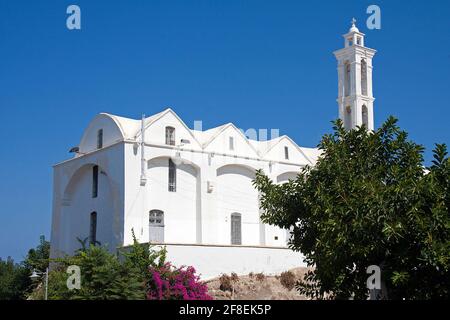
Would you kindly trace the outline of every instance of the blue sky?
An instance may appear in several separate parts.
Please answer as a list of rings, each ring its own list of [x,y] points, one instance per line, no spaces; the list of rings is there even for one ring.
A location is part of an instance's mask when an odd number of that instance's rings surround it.
[[[49,237],[52,199],[52,165],[70,157],[67,150],[77,144],[86,125],[100,111],[139,119],[141,113],[153,114],[169,106],[192,128],[194,120],[202,120],[205,129],[231,121],[241,128],[280,128],[280,133],[289,135],[302,146],[315,147],[323,134],[330,131],[330,121],[337,117],[337,81],[336,62],[332,52],[343,46],[342,34],[347,32],[352,17],[356,18],[359,29],[366,34],[366,45],[378,50],[373,62],[374,66],[375,126],[379,125],[389,114],[400,118],[400,125],[410,133],[410,137],[427,148],[426,159],[430,160],[431,149],[435,142],[450,142],[449,118],[450,114],[450,1],[357,1],[181,0],[49,1],[0,0],[0,110],[2,146],[0,150],[0,257],[10,256],[20,261],[30,247],[37,245],[41,233]],[[70,31],[66,28],[66,9],[72,3],[81,7],[82,30]],[[365,23],[367,18],[366,9],[372,3],[381,7],[381,30],[367,30]]]

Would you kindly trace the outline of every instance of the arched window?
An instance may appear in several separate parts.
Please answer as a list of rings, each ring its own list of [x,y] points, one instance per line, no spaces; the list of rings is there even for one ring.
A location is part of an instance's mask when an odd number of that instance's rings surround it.
[[[361,61],[361,94],[367,96],[367,64],[365,60],[363,58]]]
[[[366,129],[370,129],[368,127],[368,110],[365,104],[364,106],[363,104],[362,109],[362,122],[364,126],[365,124]]]
[[[165,136],[166,144],[169,145],[175,145],[175,128],[168,126],[165,129]]]
[[[352,46],[353,44],[353,39],[354,38],[351,37],[347,38],[347,42],[348,46]]]
[[[164,212],[160,210],[151,210],[149,213],[149,242],[163,243],[164,241]]]
[[[97,214],[96,212],[92,212],[90,215],[90,226],[89,239],[89,243],[93,245],[95,245],[97,242],[96,236],[97,226]]]
[[[347,106],[344,111],[344,127],[348,130],[350,130],[352,126],[351,124],[352,122],[351,107],[349,106]]]
[[[344,94],[345,96],[349,96],[350,94],[350,63],[347,61],[345,64],[345,70],[344,68],[345,73],[344,80]]]
[[[242,223],[241,214],[237,213],[232,213],[231,216],[231,244],[234,245],[241,245],[242,243],[242,232],[241,234],[242,226],[241,228]]]

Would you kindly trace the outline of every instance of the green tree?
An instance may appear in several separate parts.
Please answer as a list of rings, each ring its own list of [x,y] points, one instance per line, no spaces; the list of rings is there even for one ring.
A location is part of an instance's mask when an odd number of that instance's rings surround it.
[[[49,265],[50,243],[49,241],[45,240],[45,236],[42,235],[40,238],[40,242],[38,246],[29,250],[27,255],[23,263],[24,267],[28,269],[31,273],[34,270],[38,270],[44,272]]]
[[[40,236],[40,244],[35,248],[30,249],[25,259],[20,263],[15,263],[10,257],[5,261],[0,258],[0,300],[15,300],[26,299],[31,292],[35,287],[30,278],[30,276],[33,270],[45,271],[49,262],[49,253],[50,245],[48,241],[46,241],[44,236]]]
[[[0,300],[19,300],[25,298],[25,293],[29,287],[30,283],[28,270],[22,265],[14,263],[13,259],[8,256],[7,260],[2,260],[0,257]]]
[[[409,140],[406,132],[399,129],[396,118],[390,117],[377,131],[369,132],[363,127],[348,131],[344,129],[340,120],[335,122],[333,133],[324,136],[319,145],[322,154],[314,167],[305,167],[296,179],[282,185],[275,185],[261,170],[257,173],[254,184],[261,193],[261,206],[265,212],[262,217],[263,222],[292,230],[292,237],[289,244],[291,248],[304,254],[308,265],[314,267],[297,286],[301,293],[317,298],[347,298],[366,299],[368,295],[367,284],[367,266],[378,265],[381,269],[383,293],[390,299],[415,299],[448,298],[450,285],[449,264],[450,246],[450,164],[445,145],[438,145],[434,151],[433,165],[428,168],[423,167],[423,147]]]

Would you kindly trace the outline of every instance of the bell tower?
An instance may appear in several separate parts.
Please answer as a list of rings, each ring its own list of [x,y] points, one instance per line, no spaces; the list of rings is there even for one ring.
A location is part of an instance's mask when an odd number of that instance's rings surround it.
[[[334,52],[336,58],[338,63],[338,96],[337,100],[339,108],[339,118],[343,121],[344,125],[347,130],[353,129],[364,124],[368,130],[374,130],[374,123],[373,104],[374,100],[372,89],[372,59],[377,50],[365,47],[364,42],[364,34],[359,31],[355,24],[356,20],[353,17],[351,27],[348,33],[343,35],[345,47]]]

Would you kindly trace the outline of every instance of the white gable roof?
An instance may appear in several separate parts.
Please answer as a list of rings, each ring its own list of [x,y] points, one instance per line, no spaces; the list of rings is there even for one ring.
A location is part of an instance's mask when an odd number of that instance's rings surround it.
[[[186,134],[191,135],[191,137],[198,145],[201,149],[213,152],[215,147],[213,142],[220,137],[223,132],[233,132],[245,141],[247,156],[275,160],[274,157],[281,161],[285,161],[285,159],[277,156],[270,152],[283,141],[288,144],[292,144],[297,151],[301,154],[308,164],[315,164],[321,152],[316,148],[307,148],[298,146],[292,139],[285,135],[266,141],[258,141],[247,138],[242,131],[238,129],[233,123],[227,123],[223,125],[202,131],[190,129],[178,116],[172,109],[168,108],[145,119],[145,128],[148,128],[169,113],[173,115],[172,119],[177,119],[182,127],[186,128]],[[141,119],[132,119],[106,113],[102,113],[92,120],[90,127],[99,119],[108,118],[114,122],[122,136],[122,140],[135,140],[140,137],[141,127]]]
[[[218,134],[220,132],[229,124],[226,124],[216,127],[203,131],[195,130],[191,130],[201,143],[203,147],[204,147],[212,141]]]
[[[107,113],[100,113],[103,115],[111,118],[117,125],[121,131],[124,139],[134,139],[140,134],[141,126],[141,119],[137,120],[135,119],[127,118]],[[166,110],[146,118],[145,119],[146,127],[155,121],[154,120],[158,118],[171,109],[166,109]]]
[[[274,153],[273,151],[278,148],[283,144],[293,146],[298,153],[297,158],[302,159],[304,163],[306,159],[307,164],[315,164],[303,151],[290,137],[284,135],[271,140],[268,140],[265,144],[261,144],[262,153],[262,157],[268,159],[273,160],[281,158],[285,161],[290,161],[282,158],[280,150]],[[292,154],[290,157],[291,158]]]

